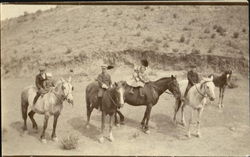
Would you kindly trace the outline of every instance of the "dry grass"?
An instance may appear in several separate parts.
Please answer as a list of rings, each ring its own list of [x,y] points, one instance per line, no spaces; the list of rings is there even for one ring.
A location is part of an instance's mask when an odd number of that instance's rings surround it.
[[[66,150],[76,149],[78,146],[79,137],[75,135],[70,135],[62,139],[61,144],[62,144],[62,148]]]

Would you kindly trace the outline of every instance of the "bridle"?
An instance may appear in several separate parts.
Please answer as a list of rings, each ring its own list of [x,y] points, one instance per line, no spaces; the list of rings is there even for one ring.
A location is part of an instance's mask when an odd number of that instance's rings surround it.
[[[173,80],[171,80],[171,81],[167,83],[167,87],[168,86],[173,83]],[[159,87],[155,86],[156,85],[151,84],[152,87],[158,89],[159,91]],[[163,92],[166,93],[170,95],[174,95],[171,93],[166,91],[168,90],[170,89],[168,89],[165,91]]]
[[[59,95],[59,94],[55,92],[56,91],[52,89],[52,91],[57,98],[62,102],[66,100],[69,95],[69,91],[67,94],[66,96],[64,91],[63,90],[63,95]],[[64,83],[65,82],[62,82],[62,86]]]
[[[208,97],[207,94],[203,95],[205,94],[201,93],[197,87],[196,83],[195,85],[194,85],[198,93],[203,97]],[[206,83],[210,81],[206,81],[202,83],[201,86]]]
[[[115,101],[110,94],[111,93],[107,93],[107,94],[114,105],[119,108],[120,107]]]

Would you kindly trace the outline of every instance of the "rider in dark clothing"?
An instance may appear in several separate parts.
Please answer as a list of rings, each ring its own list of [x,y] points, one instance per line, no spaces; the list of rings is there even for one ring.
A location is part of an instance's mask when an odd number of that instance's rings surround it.
[[[35,84],[38,90],[33,102],[33,104],[35,104],[41,94],[45,93],[44,87],[44,83],[47,78],[45,71],[46,71],[45,67],[40,67],[39,69],[40,73],[36,76]]]
[[[185,92],[184,96],[185,98],[189,90],[194,84],[199,83],[199,77],[197,72],[196,71],[196,67],[197,66],[193,65],[192,64],[191,69],[192,70],[188,71],[187,76],[188,81],[188,85]]]
[[[101,66],[102,70],[102,73],[98,75],[97,79],[96,79],[98,82],[100,89],[99,87],[98,96],[98,106],[99,104],[101,111],[102,109],[102,103],[101,105],[102,98],[104,91],[108,89],[111,85],[112,84],[111,77],[107,72],[107,67],[109,66],[105,65],[103,65]]]

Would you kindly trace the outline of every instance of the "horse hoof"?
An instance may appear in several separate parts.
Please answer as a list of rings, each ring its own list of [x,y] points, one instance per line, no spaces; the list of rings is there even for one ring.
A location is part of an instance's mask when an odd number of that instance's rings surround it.
[[[86,127],[88,129],[91,127],[87,124]]]
[[[120,124],[118,123],[117,122],[116,127],[120,127]]]
[[[113,142],[115,140],[113,136],[110,136],[109,139],[110,142]]]
[[[191,134],[189,132],[186,136],[189,138],[191,138]]]
[[[184,128],[186,125],[184,122],[180,122],[180,126],[181,124]]]
[[[150,130],[146,130],[145,132],[146,134],[150,134]]]
[[[46,139],[41,139],[41,141],[44,145],[45,144],[47,143]]]
[[[58,142],[58,138],[57,137],[53,137],[52,140],[52,141],[57,142]]]
[[[99,137],[99,142],[102,143],[104,143],[104,138],[102,136],[100,139]]]
[[[198,138],[202,137],[201,136],[200,133],[197,133],[195,136]]]

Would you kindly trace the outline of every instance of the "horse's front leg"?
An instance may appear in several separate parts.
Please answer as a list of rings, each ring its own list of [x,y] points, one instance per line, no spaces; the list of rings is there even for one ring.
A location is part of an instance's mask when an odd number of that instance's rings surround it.
[[[152,107],[152,104],[149,104],[147,107],[147,116],[145,128],[145,133],[149,134],[150,133],[149,128],[148,124],[149,126],[149,121]]]
[[[61,113],[56,113],[54,116],[53,129],[51,137],[53,141],[57,142],[58,140],[56,135],[56,131],[57,121],[60,114]]]
[[[90,126],[89,125],[90,121],[90,117],[92,112],[94,108],[93,105],[88,104],[87,107],[87,120],[86,127],[88,130]]]
[[[33,129],[38,130],[38,127],[36,122],[34,118],[35,113],[32,109],[28,114],[32,122],[33,128]]]
[[[112,131],[112,121],[114,117],[114,114],[110,115],[109,119],[110,117],[109,122],[109,139],[111,142],[115,140],[114,139]]]
[[[45,114],[44,121],[43,130],[40,138],[41,138],[42,143],[46,143],[45,134],[46,129],[47,127],[49,116],[50,115]]]
[[[123,114],[118,110],[117,111],[118,116],[119,114],[120,120],[120,124],[123,125],[124,125],[124,119],[125,119]]]
[[[102,115],[101,119],[102,117],[101,124],[101,137],[99,138],[99,142],[102,143],[104,142],[104,135],[105,123],[105,119],[106,115],[105,111],[102,111]]]
[[[222,108],[221,101],[222,93],[222,89],[223,88],[219,87],[219,103],[218,101],[219,108]]]
[[[225,85],[222,89],[221,100],[221,107],[223,108],[224,107],[223,102],[224,95],[225,91],[225,87],[226,87]]]
[[[197,131],[196,135],[197,137],[201,137],[200,130],[200,126],[201,116],[204,108],[203,107],[198,109],[197,108],[198,113],[197,124]]]
[[[143,119],[142,118],[141,125],[142,129],[146,128],[145,127],[145,122],[147,115],[147,111],[148,113],[147,106],[146,108]]]
[[[191,109],[191,113],[189,121],[188,129],[187,136],[189,139],[191,136],[191,127],[193,119],[193,110],[195,109]]]
[[[176,99],[175,108],[174,115],[173,119],[174,123],[177,123],[176,117],[179,110],[181,106],[182,101],[180,100],[182,99]]]
[[[181,121],[181,125],[186,126],[185,118],[184,111],[185,105],[184,103],[181,107],[181,117],[182,117]]]

